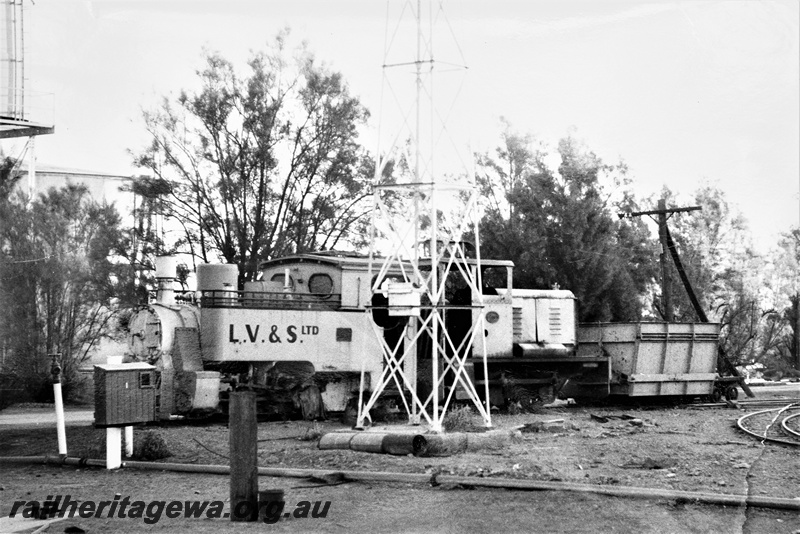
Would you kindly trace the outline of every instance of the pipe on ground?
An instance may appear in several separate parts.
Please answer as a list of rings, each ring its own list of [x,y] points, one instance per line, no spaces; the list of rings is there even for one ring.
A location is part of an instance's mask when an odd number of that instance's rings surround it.
[[[429,474],[362,471],[346,471],[288,468],[276,468],[258,467],[259,476],[304,478],[315,476],[319,477],[332,472],[340,473],[346,480],[368,482],[385,482],[431,484],[449,484],[473,487],[485,487],[532,491],[565,491],[633,498],[679,500],[696,503],[729,506],[745,506],[789,510],[800,510],[800,498],[793,499],[772,497],[726,494],[719,494],[633,487],[623,487],[520,479],[511,479]],[[142,469],[192,473],[229,474],[229,466],[128,461],[123,463],[123,467]],[[0,457],[0,464],[34,464],[38,463],[105,467],[105,461],[79,458],[61,458],[49,455],[28,457]]]
[[[69,465],[83,467],[83,466],[100,467],[106,467],[106,461],[86,458],[71,457],[67,457],[59,455],[44,455],[42,456],[14,457],[0,457],[0,464],[34,464]]]
[[[514,439],[513,433],[493,431],[495,432],[477,433],[418,434],[408,433],[352,432],[333,432],[325,434],[320,438],[318,446],[320,450],[338,449],[397,455],[434,456],[448,456],[467,451],[475,451],[487,448],[499,448],[505,445],[509,440]]]

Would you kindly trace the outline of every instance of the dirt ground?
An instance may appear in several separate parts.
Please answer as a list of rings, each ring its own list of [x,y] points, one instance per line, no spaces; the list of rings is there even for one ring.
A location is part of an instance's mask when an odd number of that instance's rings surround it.
[[[316,438],[321,433],[346,428],[337,422],[259,423],[259,466],[304,468],[331,471],[385,471],[403,473],[433,473],[666,489],[697,492],[800,499],[800,448],[762,443],[735,428],[735,420],[748,410],[729,408],[606,406],[549,408],[530,414],[495,416],[495,427],[506,429],[561,419],[540,432],[526,432],[500,447],[442,457],[393,456],[346,450],[318,450]],[[260,477],[259,488],[283,488],[288,511],[301,501],[331,501],[326,518],[287,518],[274,523],[232,523],[227,519],[163,518],[151,525],[134,518],[67,519],[44,527],[46,532],[62,532],[73,526],[88,532],[137,532],[151,529],[164,532],[270,531],[281,532],[463,532],[653,532],[800,533],[800,514],[793,511],[697,504],[680,500],[637,499],[558,491],[523,491],[423,484],[347,482],[329,486],[315,479]],[[125,469],[110,471],[89,467],[0,464],[0,530],[21,527],[7,518],[15,500],[44,500],[49,495],[71,495],[72,500],[111,500],[116,493],[134,500],[229,500],[228,476]],[[162,461],[195,464],[227,464],[229,434],[225,423],[189,426],[166,426],[137,429],[137,439],[149,430],[160,433],[173,455]],[[57,449],[54,429],[4,427],[0,436],[0,456],[52,455]],[[82,423],[66,430],[71,457],[105,458],[105,432]],[[759,399],[772,396],[765,388],[758,388]],[[800,398],[800,390],[781,396]],[[30,520],[29,533],[41,525]]]

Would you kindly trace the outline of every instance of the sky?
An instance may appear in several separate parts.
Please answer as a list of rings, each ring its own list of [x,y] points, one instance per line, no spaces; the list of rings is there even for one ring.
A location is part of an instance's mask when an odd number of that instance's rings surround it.
[[[444,4],[450,28],[469,67],[469,113],[475,151],[486,152],[498,145],[503,116],[521,133],[530,133],[553,148],[568,133],[577,137],[609,164],[624,160],[639,195],[655,194],[665,184],[691,202],[690,194],[701,182],[719,186],[748,220],[758,249],[765,250],[800,220],[800,4],[796,1],[623,1],[455,0]],[[372,112],[370,128],[377,128],[388,4],[380,0],[249,0],[38,0],[25,3],[26,88],[44,96],[36,101],[49,101],[56,133],[36,139],[37,164],[129,175],[138,174],[128,150],[139,151],[147,142],[141,111],[154,108],[162,96],[175,96],[182,88],[192,88],[206,47],[242,64],[253,50],[263,50],[282,28],[289,27],[294,41],[304,40],[319,59],[343,74],[351,89]],[[2,149],[12,157],[21,144],[3,141]]]

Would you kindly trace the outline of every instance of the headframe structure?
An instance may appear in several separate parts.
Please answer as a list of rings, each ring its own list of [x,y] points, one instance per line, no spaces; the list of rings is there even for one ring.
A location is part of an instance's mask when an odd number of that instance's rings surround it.
[[[20,137],[32,137],[55,132],[52,123],[52,105],[44,106],[26,91],[24,9],[23,0],[6,0],[0,8],[0,25],[3,37],[0,41],[0,139]]]
[[[488,379],[479,393],[466,369],[468,359],[486,370],[486,350],[479,237],[480,212],[471,149],[464,153],[451,134],[450,121],[467,116],[454,113],[467,73],[461,52],[453,38],[459,61],[445,62],[434,59],[433,37],[438,26],[452,39],[452,30],[439,0],[410,0],[401,3],[398,23],[390,28],[387,8],[387,36],[384,51],[382,100],[388,89],[400,112],[399,125],[388,146],[379,146],[376,156],[370,247],[371,306],[366,307],[376,336],[383,350],[384,372],[368,388],[362,375],[356,428],[363,428],[370,412],[383,394],[394,389],[412,424],[426,423],[434,432],[443,432],[443,419],[457,397],[471,401],[487,426],[491,426]],[[389,79],[396,72],[414,80],[414,90],[406,94],[394,90]],[[406,37],[406,50],[416,48],[415,58],[393,61],[392,54]],[[456,73],[456,87],[440,82],[441,76]],[[403,96],[410,96],[411,104],[403,106]],[[382,130],[386,116],[381,108]]]
[[[29,153],[28,176],[28,199],[32,202],[36,190],[35,143],[36,136],[54,133],[52,103],[43,106],[42,95],[35,98],[26,91],[24,24],[24,11],[23,0],[6,0],[0,8],[0,26],[3,37],[0,41],[0,140],[24,137],[28,139],[14,167],[15,170],[22,161],[26,152]]]

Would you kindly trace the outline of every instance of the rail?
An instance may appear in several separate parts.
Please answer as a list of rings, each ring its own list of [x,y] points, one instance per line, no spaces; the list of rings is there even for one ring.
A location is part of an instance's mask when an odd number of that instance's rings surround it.
[[[292,292],[232,291],[228,290],[208,290],[202,291],[199,303],[202,308],[228,308],[271,309],[300,309],[323,310],[333,310],[341,308],[341,294],[315,294]]]
[[[793,403],[780,408],[766,409],[746,414],[740,417],[736,423],[740,430],[761,440],[785,445],[800,446],[800,432],[790,427],[789,422],[800,416],[800,413],[790,413],[800,411],[800,405]],[[755,428],[764,428],[756,432]],[[776,423],[782,418],[780,425]]]

